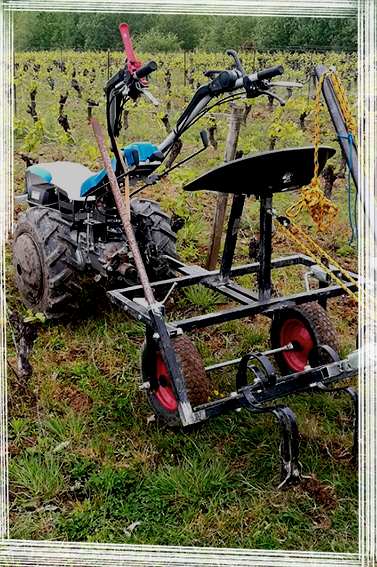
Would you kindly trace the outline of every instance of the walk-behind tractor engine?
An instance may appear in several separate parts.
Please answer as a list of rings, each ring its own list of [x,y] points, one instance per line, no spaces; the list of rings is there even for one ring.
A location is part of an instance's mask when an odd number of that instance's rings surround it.
[[[280,454],[282,483],[299,481],[302,469],[298,457],[298,429],[295,416],[289,407],[274,402],[279,398],[299,392],[343,390],[351,396],[355,411],[355,451],[357,447],[357,394],[353,388],[344,386],[335,388],[332,384],[357,373],[357,353],[339,361],[339,345],[332,322],[326,310],[327,300],[348,293],[354,296],[359,286],[358,277],[334,264],[325,253],[318,261],[304,244],[305,234],[294,237],[290,231],[292,220],[278,214],[273,206],[273,194],[311,185],[311,203],[314,193],[322,208],[317,207],[314,213],[333,210],[318,193],[315,182],[327,161],[336,152],[333,148],[319,145],[267,152],[231,161],[203,175],[186,186],[186,191],[208,190],[233,194],[233,198],[220,271],[182,264],[175,250],[176,235],[167,216],[156,201],[132,197],[145,187],[155,184],[168,170],[160,174],[156,172],[183,133],[212,107],[241,96],[251,98],[266,95],[284,103],[271,89],[277,87],[293,88],[301,84],[270,80],[285,71],[279,66],[247,74],[234,50],[227,51],[234,63],[232,70],[213,70],[205,72],[209,82],[198,89],[166,139],[157,145],[142,141],[121,148],[118,140],[123,107],[128,100],[135,101],[144,95],[159,105],[148,89],[147,77],[158,67],[152,60],[143,66],[133,54],[126,23],[119,26],[127,55],[126,65],[107,82],[106,89],[108,134],[114,158],[110,160],[98,121],[92,117],[92,125],[105,167],[97,174],[79,163],[57,162],[32,165],[26,170],[26,199],[31,208],[20,214],[14,236],[14,264],[16,283],[25,306],[50,318],[65,315],[76,303],[81,274],[90,269],[97,279],[105,278],[111,281],[110,300],[146,325],[146,337],[141,353],[141,384],[156,415],[171,426],[193,424],[224,413],[243,408],[252,413],[272,413],[279,423],[281,434]],[[263,353],[246,351],[241,358],[218,363],[206,368],[194,344],[184,333],[261,313],[271,320],[271,349]],[[165,319],[163,297],[195,284],[202,284],[231,300],[232,306],[210,313],[170,322]],[[260,242],[257,262],[232,266],[245,199],[255,196],[260,202]],[[271,270],[297,265],[307,267],[306,290],[292,295],[275,297],[272,293]],[[208,375],[219,368],[237,367],[235,389],[229,396],[210,402]],[[289,235],[308,253],[272,258],[271,239],[273,220]],[[258,282],[258,292],[245,289],[235,279],[248,274],[255,274]],[[203,148],[193,155],[207,148],[207,133],[201,131]],[[277,373],[269,355],[274,357],[281,374]]]

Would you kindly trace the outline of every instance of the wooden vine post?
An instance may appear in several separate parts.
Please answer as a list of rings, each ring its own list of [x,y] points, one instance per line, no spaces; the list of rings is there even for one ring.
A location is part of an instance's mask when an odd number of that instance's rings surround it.
[[[218,258],[221,242],[227,204],[228,194],[219,192],[217,198],[214,217],[210,237],[210,241],[207,253],[206,263],[205,268],[211,270],[215,269]],[[232,105],[231,108],[231,114],[224,155],[224,162],[226,163],[235,159],[240,128],[243,118],[243,109]]]

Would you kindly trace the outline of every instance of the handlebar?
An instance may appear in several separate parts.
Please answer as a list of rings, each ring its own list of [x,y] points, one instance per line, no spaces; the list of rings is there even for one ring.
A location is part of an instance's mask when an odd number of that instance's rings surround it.
[[[168,149],[199,116],[204,114],[206,106],[212,98],[227,93],[231,94],[223,100],[228,100],[233,97],[233,93],[239,89],[244,89],[247,98],[254,98],[262,94],[269,95],[278,100],[280,104],[284,104],[283,100],[273,93],[267,90],[269,86],[268,79],[284,73],[284,68],[280,65],[268,68],[248,75],[243,67],[236,51],[228,49],[227,54],[233,57],[236,69],[219,71],[213,69],[205,74],[212,79],[210,83],[200,86],[178,120],[173,130],[158,147],[158,151],[162,153]],[[158,69],[155,61],[150,61],[144,65],[136,59],[131,44],[128,25],[123,23],[119,27],[127,56],[125,69],[120,71],[109,80],[106,86],[108,127],[111,143],[114,141],[114,137],[118,136],[121,124],[120,119],[123,107],[122,98],[130,98],[135,101],[143,94],[149,98],[158,107],[158,102],[149,90],[146,77]]]
[[[229,71],[211,71],[209,72],[217,75],[209,84],[199,87],[186,108],[179,118],[173,131],[159,144],[158,149],[164,153],[174,142],[193,122],[204,110],[206,106],[212,98],[224,93],[232,93],[239,89],[245,89],[247,97],[256,97],[260,95],[269,95],[278,100],[280,104],[285,105],[284,101],[272,92],[266,89],[270,86],[274,86],[274,83],[268,83],[267,79],[284,73],[284,67],[279,65],[247,75],[243,75],[240,69]],[[285,82],[280,85],[276,83],[276,86],[284,86],[301,87],[302,85],[298,83],[287,83]]]
[[[266,80],[279,75],[283,75],[284,71],[284,67],[280,65],[272,67],[271,67],[258,72],[257,75],[258,80]]]
[[[215,70],[207,71],[206,75],[212,79],[209,83],[199,87],[191,100],[177,121],[173,131],[158,146],[158,150],[163,153],[171,147],[175,140],[181,136],[199,116],[205,112],[205,108],[212,98],[227,93],[231,96],[224,100],[229,100],[237,90],[244,90],[247,98],[254,98],[260,95],[269,95],[278,100],[280,104],[284,104],[283,100],[269,90],[268,87],[275,85],[267,81],[272,77],[284,74],[284,66],[278,65],[249,74],[246,74],[236,53],[230,49],[227,53],[233,57],[237,68],[230,70]],[[108,119],[110,137],[118,135],[120,126],[119,119],[122,109],[119,95],[130,98],[135,101],[143,94],[149,98],[158,107],[158,102],[147,88],[148,84],[145,78],[157,69],[156,61],[150,61],[135,69],[119,72],[111,78],[106,87],[109,108]],[[290,83],[275,84],[277,86],[285,86]],[[292,83],[291,86],[301,86],[303,85]]]
[[[155,71],[156,71],[157,67],[157,66],[156,62],[151,60],[147,63],[135,71],[134,74],[138,79],[141,79],[145,77]]]
[[[225,92],[229,92],[244,87],[248,93],[252,93],[251,96],[256,96],[259,94],[263,94],[259,88],[263,89],[262,82],[276,76],[284,74],[284,67],[280,65],[277,66],[271,67],[249,75],[248,74],[244,74],[239,70],[228,70],[219,72],[216,78],[214,78],[208,86],[209,91],[212,95],[217,95]]]

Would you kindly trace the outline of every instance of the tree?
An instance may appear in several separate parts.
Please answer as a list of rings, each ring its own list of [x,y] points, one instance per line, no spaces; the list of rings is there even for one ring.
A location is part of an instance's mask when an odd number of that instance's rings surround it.
[[[199,46],[200,35],[203,24],[200,18],[196,16],[184,15],[169,15],[167,16],[159,16],[154,27],[161,32],[165,34],[169,33],[173,33],[177,36],[180,46],[185,50],[192,50]]]
[[[15,50],[43,50],[55,48],[73,48],[97,50],[122,49],[121,36],[117,33],[119,24],[123,21],[129,23],[132,39],[143,37],[143,43],[149,36],[151,42],[166,37],[172,39],[172,33],[178,41],[170,41],[171,50],[175,50],[177,45],[186,50],[201,48],[210,51],[222,51],[227,48],[235,48],[256,46],[261,48],[302,46],[325,47],[330,46],[341,47],[357,47],[357,19],[315,18],[293,18],[237,16],[215,16],[132,14],[123,13],[39,12],[15,12]]]
[[[218,16],[214,17],[207,17],[201,29],[200,46],[208,51],[223,51],[230,48],[249,47],[253,45],[255,35],[254,30],[256,18],[246,17],[222,17]]]
[[[313,46],[318,48],[323,47],[357,47],[357,19],[313,18],[281,18],[273,17],[271,18],[257,18],[257,22],[255,28],[256,40],[256,44],[263,48],[278,46],[286,47],[295,46],[300,46],[304,47]]]
[[[142,52],[147,52],[149,51],[153,53],[179,51],[180,45],[177,35],[170,32],[163,33],[157,29],[152,28],[147,32],[138,36],[135,42],[135,50]]]
[[[56,46],[56,37],[57,29],[61,22],[60,14],[55,12],[51,13],[47,12],[26,12],[18,14],[16,12],[15,21],[15,32],[14,34],[16,50],[20,50],[24,51],[31,50],[46,50]]]
[[[84,40],[84,48],[92,50],[105,50],[109,49],[118,50],[122,50],[123,44],[118,28],[122,22],[128,23],[130,30],[131,38],[134,40],[140,35],[147,32],[156,25],[156,16],[151,14],[102,13],[85,13],[79,15],[77,26],[78,33]]]

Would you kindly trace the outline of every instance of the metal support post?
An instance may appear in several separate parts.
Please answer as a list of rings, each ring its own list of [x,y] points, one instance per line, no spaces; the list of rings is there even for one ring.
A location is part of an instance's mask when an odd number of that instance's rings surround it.
[[[259,301],[268,301],[271,296],[271,265],[272,243],[272,215],[270,214],[272,207],[272,196],[269,196],[260,198],[260,257],[259,280]]]
[[[377,225],[375,221],[376,215],[376,210],[374,197],[372,192],[366,181],[362,166],[354,144],[350,147],[350,143],[348,139],[349,133],[336,95],[330,77],[326,76],[323,83],[323,94],[332,120],[336,131],[339,135],[338,140],[350,167],[352,177],[358,192],[358,195],[363,209],[367,223],[373,235],[375,243],[377,243]],[[327,70],[326,66],[320,65],[316,67],[316,74],[318,79],[322,76],[323,72]]]
[[[239,194],[238,195],[234,195],[228,226],[222,259],[220,274],[220,282],[225,283],[229,281],[230,273],[232,265],[237,238],[239,226],[243,210],[245,198],[245,195]]]

